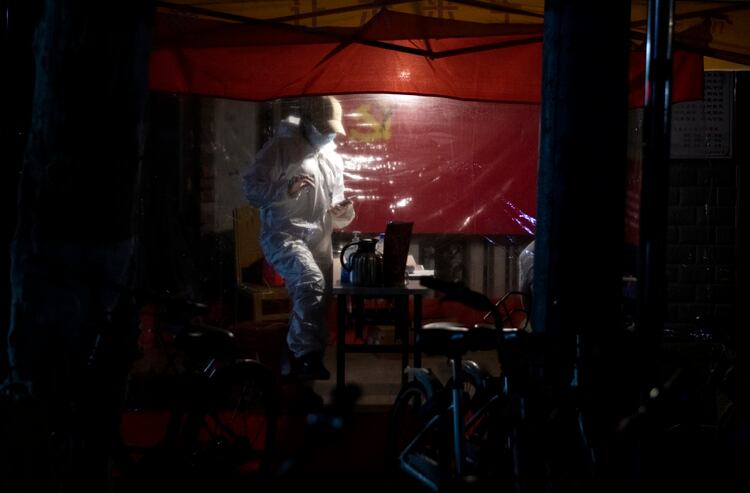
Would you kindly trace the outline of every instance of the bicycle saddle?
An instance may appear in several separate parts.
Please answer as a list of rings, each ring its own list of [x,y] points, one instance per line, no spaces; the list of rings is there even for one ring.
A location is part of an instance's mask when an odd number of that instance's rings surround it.
[[[493,325],[485,324],[477,324],[472,326],[451,322],[437,322],[424,325],[421,332],[420,344],[423,351],[428,354],[436,354],[448,356],[459,354],[463,355],[469,351],[489,350],[497,348],[499,334]]]
[[[229,355],[235,347],[234,334],[228,330],[199,323],[193,323],[187,328],[179,333],[174,340],[175,347],[186,352],[190,358],[202,359],[217,358]]]
[[[483,311],[492,311],[496,309],[495,305],[485,296],[470,289],[461,282],[446,281],[433,277],[420,278],[420,284],[431,289],[444,293],[441,301],[453,301],[461,303],[476,310]]]

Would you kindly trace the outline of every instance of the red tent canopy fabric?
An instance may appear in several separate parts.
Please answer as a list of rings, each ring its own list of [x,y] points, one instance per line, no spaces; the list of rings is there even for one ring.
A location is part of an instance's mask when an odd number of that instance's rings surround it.
[[[306,28],[257,20],[244,23],[234,23],[162,13],[158,17],[150,70],[150,83],[153,90],[259,101],[287,97],[322,94],[384,93],[440,96],[466,100],[539,104],[541,95],[542,37],[539,26],[487,24],[446,20],[383,10],[361,28]],[[702,98],[702,63],[701,55],[675,52],[673,102]],[[644,55],[634,52],[631,61],[631,107],[642,106]]]
[[[382,230],[387,220],[414,220],[416,233],[444,233],[533,235],[536,210],[536,170],[542,71],[542,24],[493,24],[442,19],[382,9],[362,26],[313,28],[248,18],[236,22],[161,13],[157,21],[150,73],[152,90],[256,101],[321,94],[340,94],[347,114],[349,134],[340,151],[347,157],[347,194],[357,202],[358,217],[350,228],[373,232]],[[702,99],[702,55],[675,51],[672,93],[674,102]],[[645,55],[633,51],[630,62],[630,107],[643,106]],[[441,96],[413,101],[393,95]]]

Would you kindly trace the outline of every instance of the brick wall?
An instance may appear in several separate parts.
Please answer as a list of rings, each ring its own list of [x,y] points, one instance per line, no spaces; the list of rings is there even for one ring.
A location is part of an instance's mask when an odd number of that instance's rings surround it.
[[[674,329],[689,330],[697,326],[728,323],[732,296],[737,284],[736,270],[737,262],[735,247],[736,234],[735,227],[737,216],[735,212],[737,191],[735,176],[738,164],[732,159],[716,160],[684,160],[672,162],[670,172],[668,244],[667,255],[668,302],[667,323]]]
[[[740,240],[746,228],[747,218],[740,215],[740,201],[744,200],[740,174],[750,163],[746,134],[748,113],[745,103],[736,104],[732,97],[734,143],[731,157],[708,159],[688,159],[672,160],[670,167],[667,267],[668,290],[667,295],[667,327],[685,333],[698,329],[721,331],[731,324],[733,305],[739,284]],[[747,76],[737,76],[737,101],[744,101],[740,93],[747,90]]]

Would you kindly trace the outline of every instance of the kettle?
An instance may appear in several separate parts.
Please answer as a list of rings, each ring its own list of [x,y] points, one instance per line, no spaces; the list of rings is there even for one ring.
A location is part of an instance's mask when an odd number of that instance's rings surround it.
[[[369,238],[366,238],[351,242],[345,245],[341,251],[340,260],[342,268],[350,273],[350,284],[357,286],[378,286],[382,285],[383,273],[383,264],[382,255],[376,249],[377,239]],[[356,245],[357,250],[349,256],[348,261],[346,259],[345,252]]]

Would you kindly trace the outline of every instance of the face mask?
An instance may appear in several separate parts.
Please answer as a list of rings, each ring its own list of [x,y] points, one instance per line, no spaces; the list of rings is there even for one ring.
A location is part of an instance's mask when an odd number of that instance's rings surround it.
[[[319,149],[332,142],[335,138],[336,134],[332,132],[323,134],[318,131],[316,127],[312,124],[308,122],[303,122],[303,128],[304,134],[310,143],[314,146]]]

